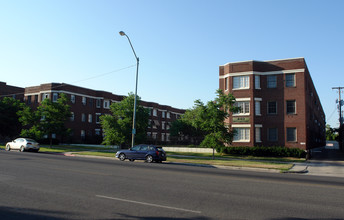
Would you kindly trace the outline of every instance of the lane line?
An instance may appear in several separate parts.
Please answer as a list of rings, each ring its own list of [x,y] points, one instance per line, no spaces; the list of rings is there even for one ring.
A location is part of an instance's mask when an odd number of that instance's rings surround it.
[[[111,197],[100,195],[96,195],[96,197],[108,199],[120,201],[125,202],[139,204],[149,206],[161,208],[170,209],[181,211],[194,213],[201,214],[201,211],[197,211],[185,209],[168,206],[166,206],[155,204],[149,203],[136,201],[124,199],[119,198]]]

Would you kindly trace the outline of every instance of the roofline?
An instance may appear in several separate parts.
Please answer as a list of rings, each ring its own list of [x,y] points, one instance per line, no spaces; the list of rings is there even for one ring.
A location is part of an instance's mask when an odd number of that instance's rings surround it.
[[[298,59],[304,59],[304,57],[299,57],[295,58],[290,58],[284,59],[268,60],[264,61],[254,60],[241,61],[233,62],[229,62],[223,65],[219,65],[221,66],[225,66],[231,64],[245,63],[250,62],[266,62],[281,61],[293,60]]]

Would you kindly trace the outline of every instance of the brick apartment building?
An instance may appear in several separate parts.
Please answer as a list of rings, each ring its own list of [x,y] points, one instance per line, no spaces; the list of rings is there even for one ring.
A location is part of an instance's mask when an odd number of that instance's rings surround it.
[[[236,133],[232,145],[235,146],[279,146],[294,147],[306,150],[325,145],[325,115],[304,58],[295,58],[293,59],[288,59],[268,61],[249,61],[228,63],[219,67],[219,88],[223,90],[226,94],[231,93],[236,99],[236,105],[240,107],[240,112],[231,115],[227,122]]]
[[[64,93],[69,97],[72,115],[69,121],[66,122],[66,127],[72,129],[72,136],[67,140],[62,140],[65,141],[75,143],[100,143],[102,139],[102,129],[100,123],[100,116],[104,114],[110,114],[110,105],[115,102],[119,102],[125,97],[103,91],[99,91],[62,83],[48,83],[37,86],[27,87],[23,89],[16,87],[8,87],[7,90],[11,91],[11,88],[16,89],[18,88],[18,95],[21,90],[22,98],[29,107],[36,108],[42,100],[48,98],[55,102],[58,98],[60,93]],[[168,143],[170,140],[170,135],[169,131],[171,122],[180,117],[185,111],[185,110],[172,107],[151,102],[141,101],[140,104],[146,108],[150,109],[149,129],[147,127],[147,133],[148,141],[152,143]]]
[[[11,97],[15,99],[18,99],[22,101],[24,97],[24,88],[13,86],[8,85],[4,82],[1,82],[0,80],[0,98],[5,97]]]

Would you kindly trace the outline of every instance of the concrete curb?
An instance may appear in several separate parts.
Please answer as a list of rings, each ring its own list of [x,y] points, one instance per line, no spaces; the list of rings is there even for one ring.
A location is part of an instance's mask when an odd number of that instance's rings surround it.
[[[305,167],[301,165],[297,165],[293,164],[293,166],[290,170],[286,171],[282,171],[282,173],[294,173],[303,174],[308,173],[308,165]]]

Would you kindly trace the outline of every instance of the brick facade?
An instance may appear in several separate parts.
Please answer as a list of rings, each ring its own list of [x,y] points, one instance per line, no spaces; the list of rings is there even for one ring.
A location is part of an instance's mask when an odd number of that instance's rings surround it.
[[[231,116],[227,122],[231,125],[231,128],[237,132],[232,144],[234,146],[277,146],[296,147],[305,150],[325,145],[325,115],[306,64],[304,58],[289,59],[270,61],[251,61],[228,63],[219,67],[219,88],[223,90],[226,94],[231,93],[236,99],[236,104],[241,107],[241,111]]]
[[[103,91],[99,91],[62,83],[54,83],[40,84],[42,85],[23,88],[8,86],[4,83],[0,82],[0,95],[19,94],[15,97],[24,100],[26,104],[34,109],[46,98],[53,100],[53,101],[57,99],[60,93],[66,94],[70,100],[71,111],[73,115],[70,120],[66,122],[66,127],[72,129],[72,137],[67,140],[61,140],[65,142],[82,143],[100,143],[102,139],[102,131],[99,119],[100,116],[106,114],[110,114],[110,105],[115,102],[119,102],[125,97]],[[186,110],[174,108],[170,106],[157,104],[153,102],[141,101],[140,104],[146,108],[150,109],[150,125],[147,129],[147,136],[149,142],[158,144],[170,142],[170,135],[169,130],[171,123],[183,114]]]

